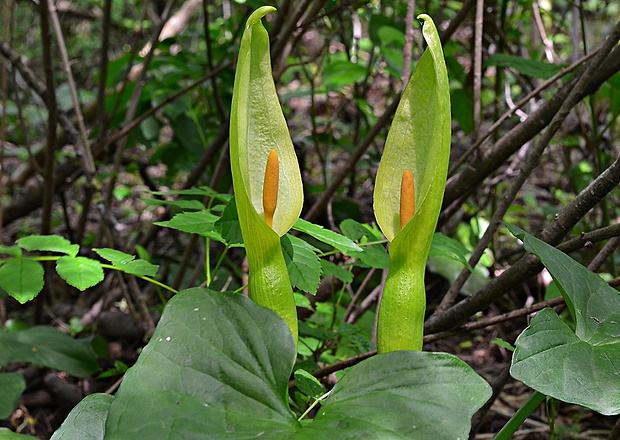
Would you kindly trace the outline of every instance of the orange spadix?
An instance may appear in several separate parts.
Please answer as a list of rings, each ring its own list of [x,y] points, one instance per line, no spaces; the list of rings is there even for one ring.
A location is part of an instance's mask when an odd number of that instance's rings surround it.
[[[400,201],[400,225],[401,229],[405,226],[414,215],[415,211],[415,189],[413,175],[410,170],[405,170],[403,174],[401,182]]]
[[[263,199],[264,217],[265,221],[269,227],[273,227],[273,218],[277,204],[279,177],[279,160],[276,150],[271,150],[268,157],[265,172],[263,191]]]

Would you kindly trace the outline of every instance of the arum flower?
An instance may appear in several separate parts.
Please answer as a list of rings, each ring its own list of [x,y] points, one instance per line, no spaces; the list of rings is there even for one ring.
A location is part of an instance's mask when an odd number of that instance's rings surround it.
[[[429,16],[423,14],[417,17],[423,21],[423,35],[428,45],[404,91],[386,140],[385,147],[377,174],[374,193],[374,209],[377,223],[390,242],[390,265],[380,306],[377,327],[377,346],[380,353],[402,349],[421,350],[425,309],[424,271],[442,202],[448,167],[451,131],[450,124],[450,99],[447,72],[440,41],[435,25]]]
[[[276,8],[266,6],[258,9],[249,17],[241,42],[234,85],[230,123],[230,150],[233,184],[239,219],[249,264],[249,295],[255,302],[276,312],[285,320],[297,341],[297,317],[292,289],[279,238],[287,232],[298,219],[303,203],[303,191],[300,170],[286,123],[279,102],[272,75],[269,51],[269,36],[261,22],[262,17]]]

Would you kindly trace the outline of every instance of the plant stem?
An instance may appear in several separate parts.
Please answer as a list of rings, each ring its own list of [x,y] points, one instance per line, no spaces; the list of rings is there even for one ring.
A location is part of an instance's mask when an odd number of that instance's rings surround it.
[[[513,416],[494,438],[494,440],[509,440],[511,437],[522,424],[540,404],[546,397],[545,395],[537,391],[535,391],[526,402]]]

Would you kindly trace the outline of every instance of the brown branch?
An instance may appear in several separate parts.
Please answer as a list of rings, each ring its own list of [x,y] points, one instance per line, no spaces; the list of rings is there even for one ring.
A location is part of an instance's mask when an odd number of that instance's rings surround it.
[[[542,269],[542,265],[534,255],[527,254],[500,276],[491,280],[488,284],[475,294],[454,305],[443,313],[427,320],[425,327],[427,333],[434,333],[452,328],[472,315],[485,308],[511,290],[514,286],[519,284],[538,273]],[[597,204],[612,190],[620,183],[620,157],[613,164],[602,173],[568,205],[560,211],[554,222],[546,227],[541,233],[540,238],[553,245],[558,243],[581,219],[585,214]]]
[[[504,161],[547,126],[575,86],[578,77],[577,76],[562,87],[551,99],[530,115],[528,119],[518,124],[503,136],[481,156],[448,181],[444,199],[444,207],[448,205],[477,186],[488,176],[499,168]],[[602,64],[596,63],[599,67],[585,86],[583,90],[578,91],[580,100],[594,92],[608,79],[620,70],[620,45],[613,50]],[[592,59],[584,67],[592,65]]]
[[[304,218],[309,221],[313,220],[322,212],[323,212],[332,196],[338,189],[347,176],[355,167],[358,162],[379,133],[390,121],[398,105],[401,95],[399,94],[385,111],[383,115],[378,120],[358,145],[355,151],[347,163],[333,179],[330,185],[314,203],[310,209],[306,214]]]

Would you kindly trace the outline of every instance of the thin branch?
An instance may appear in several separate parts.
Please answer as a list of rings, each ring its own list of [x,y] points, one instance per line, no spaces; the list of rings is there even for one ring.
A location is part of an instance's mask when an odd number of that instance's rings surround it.
[[[401,80],[402,82],[402,89],[404,90],[408,82],[410,76],[412,59],[412,54],[414,35],[413,21],[414,21],[415,0],[407,0],[407,8],[405,20],[405,33],[403,54],[403,68]]]
[[[383,115],[376,122],[359,144],[347,163],[333,179],[330,185],[313,204],[307,213],[304,218],[309,221],[314,220],[320,213],[324,211],[329,201],[333,195],[338,189],[347,176],[355,167],[358,162],[379,133],[390,121],[398,105],[401,95],[399,94],[385,111]]]
[[[441,314],[429,318],[425,324],[425,332],[432,333],[452,328],[472,315],[483,309],[518,285],[539,272],[543,266],[534,255],[527,254],[499,276],[491,280],[488,284],[475,294],[454,305]],[[541,239],[553,245],[558,243],[583,217],[587,212],[599,203],[613,189],[620,184],[620,157],[615,162],[595,179],[570,203],[557,214],[555,221],[542,230],[540,235]],[[562,250],[567,250],[562,246],[557,246]]]
[[[88,180],[93,179],[96,171],[94,160],[90,146],[82,112],[76,85],[73,76],[63,35],[54,4],[50,2],[49,7],[50,17],[57,41],[59,51],[61,56],[62,64],[67,80],[73,104],[79,130],[80,138],[81,150],[79,155],[82,161],[82,165]]]
[[[550,78],[542,83],[520,100],[512,107],[507,111],[481,135],[477,139],[457,161],[451,167],[448,174],[453,175],[457,170],[478,147],[501,126],[503,122],[514,114],[529,101],[537,96],[561,78],[572,72],[578,67],[596,54],[596,50],[578,60],[569,66],[562,69]]]
[[[473,72],[473,116],[474,132],[477,138],[481,125],[481,110],[482,106],[481,99],[482,77],[482,48],[483,22],[484,0],[476,0],[475,28],[474,37],[474,49]]]

